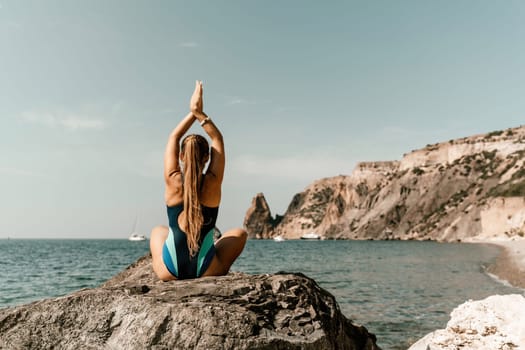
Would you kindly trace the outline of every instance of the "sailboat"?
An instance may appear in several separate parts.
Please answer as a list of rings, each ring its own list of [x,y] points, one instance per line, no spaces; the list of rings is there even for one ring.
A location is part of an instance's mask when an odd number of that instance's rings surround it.
[[[135,219],[135,221],[133,229],[131,234],[128,239],[130,241],[144,241],[148,238],[145,237],[145,235],[141,235],[137,233],[138,219],[138,214]]]
[[[304,234],[300,237],[301,239],[306,240],[317,240],[321,239],[321,236],[314,232],[309,232],[311,233]]]
[[[140,235],[136,233],[132,233],[128,239],[130,241],[145,241],[147,239],[144,235]]]

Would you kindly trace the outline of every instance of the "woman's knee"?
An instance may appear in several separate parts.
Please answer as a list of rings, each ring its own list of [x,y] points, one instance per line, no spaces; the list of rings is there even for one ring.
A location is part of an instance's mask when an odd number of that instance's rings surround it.
[[[150,236],[151,238],[155,236],[164,235],[168,234],[168,230],[167,226],[162,225],[158,225],[152,229]]]
[[[150,236],[150,250],[152,254],[154,259],[162,253],[162,247],[167,238],[168,234],[168,228],[165,226],[156,226],[156,227],[152,229]]]
[[[243,229],[239,228],[235,230],[237,230],[237,236],[238,236],[240,241],[241,241],[243,246],[244,246],[247,240],[248,234],[247,236],[247,231]]]
[[[238,229],[240,230],[239,235],[239,236],[242,240],[244,244],[247,240],[248,234],[247,236],[247,231],[243,229]]]
[[[245,241],[247,240],[247,231],[241,228],[236,228],[231,230],[230,230],[223,236],[233,236]]]

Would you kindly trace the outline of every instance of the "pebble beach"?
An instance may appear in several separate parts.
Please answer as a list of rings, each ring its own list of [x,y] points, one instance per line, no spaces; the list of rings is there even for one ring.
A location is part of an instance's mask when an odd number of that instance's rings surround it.
[[[496,276],[501,280],[505,281],[514,286],[525,289],[525,239],[516,239],[512,240],[489,240],[485,242],[499,246],[504,250],[501,253],[494,264],[488,267],[487,271]]]

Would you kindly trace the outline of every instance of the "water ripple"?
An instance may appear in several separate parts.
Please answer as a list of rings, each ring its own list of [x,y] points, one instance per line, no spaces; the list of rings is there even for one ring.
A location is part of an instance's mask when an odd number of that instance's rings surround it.
[[[481,266],[489,263],[498,255],[498,249],[491,246],[460,244],[446,244],[430,242],[326,241],[313,242],[289,241],[278,243],[271,241],[249,241],[244,253],[234,265],[234,269],[252,273],[270,273],[282,270],[289,271],[300,271],[313,278],[336,297],[343,313],[356,322],[364,325],[377,336],[379,345],[384,349],[405,349],[419,338],[436,329],[444,327],[453,308],[469,299],[480,299],[493,294],[516,293],[521,291],[497,283],[485,274]]]
[[[430,331],[444,327],[453,308],[469,299],[480,299],[493,294],[524,293],[520,290],[502,285],[486,274],[483,265],[488,265],[497,255],[498,249],[491,246],[460,244],[446,244],[429,242],[325,241],[314,242],[290,241],[279,243],[271,241],[248,241],[245,251],[234,265],[233,270],[251,273],[301,272],[313,278],[336,297],[342,312],[357,323],[365,325],[369,330],[377,335],[379,345],[386,350],[406,349],[412,343]],[[0,240],[0,262],[2,269],[0,276],[0,308],[29,302],[46,297],[55,297],[82,288],[91,288],[99,285],[147,252],[149,247],[147,242],[133,242],[115,240]]]

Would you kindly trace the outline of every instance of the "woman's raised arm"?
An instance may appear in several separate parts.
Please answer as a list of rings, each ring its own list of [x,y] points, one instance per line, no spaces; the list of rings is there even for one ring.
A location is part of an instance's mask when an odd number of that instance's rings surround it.
[[[174,183],[173,178],[177,173],[180,173],[179,156],[180,140],[189,129],[195,120],[195,116],[190,112],[185,118],[180,121],[178,125],[174,128],[169,137],[166,147],[164,159],[164,176],[166,183],[168,187],[172,185],[178,187],[178,181]]]
[[[220,188],[223,179],[225,164],[225,153],[223,137],[220,131],[210,118],[203,112],[203,97],[202,99],[203,91],[202,82],[198,81],[196,83],[195,89],[190,102],[190,109],[193,114],[199,121],[204,130],[211,139],[211,148],[210,163],[206,174],[212,175],[213,180],[209,182],[213,187],[217,187],[220,195]]]

